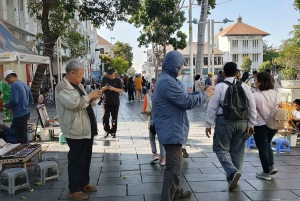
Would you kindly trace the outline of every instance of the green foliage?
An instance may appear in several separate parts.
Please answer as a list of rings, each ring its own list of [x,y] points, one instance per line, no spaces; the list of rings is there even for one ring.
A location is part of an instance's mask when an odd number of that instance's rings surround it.
[[[101,63],[110,63],[112,59],[112,58],[107,56],[103,54],[100,54],[99,57],[101,59]]]
[[[252,63],[251,59],[249,57],[245,57],[242,59],[241,70],[244,72],[250,72]]]
[[[294,0],[294,4],[293,4],[296,10],[300,10],[300,0]]]
[[[279,54],[276,49],[276,48],[272,46],[274,45],[270,45],[269,46],[268,41],[263,41],[263,54],[264,52],[263,58],[263,62],[268,61],[273,62],[271,61],[279,56]]]
[[[86,56],[88,49],[84,36],[82,36],[79,32],[74,29],[70,29],[64,33],[62,37],[62,48],[70,51],[70,58],[67,59],[77,58],[81,58],[85,56]]]
[[[135,75],[135,71],[136,73],[135,68],[132,67],[127,70],[127,74],[128,74],[132,77],[136,76]]]
[[[120,57],[116,57],[110,61],[110,65],[115,69],[116,69],[118,74],[124,74],[128,68],[128,64],[129,62],[125,60]]]
[[[216,0],[208,0],[208,6],[209,4],[208,10],[208,14],[210,14],[210,10],[215,8],[216,2]],[[197,3],[200,5],[202,2],[202,0],[197,0]]]
[[[114,56],[117,57],[119,57],[123,59],[124,60],[128,61],[128,65],[127,69],[128,68],[132,66],[133,55],[132,48],[130,45],[131,44],[125,43],[119,41],[115,43],[113,47]]]
[[[296,40],[293,38],[289,39],[287,39],[283,44],[281,48],[283,48],[282,49],[279,54],[279,57],[275,59],[275,62],[280,66],[281,66],[280,70],[286,79],[293,79],[294,75],[300,70],[300,56],[299,58],[300,52],[300,47],[298,44],[297,40]]]
[[[270,69],[271,69],[272,65],[271,67],[271,63],[268,59],[267,61],[264,61],[257,69],[258,72],[265,72],[265,70]]]
[[[184,1],[180,0],[141,0],[141,7],[139,11],[132,15],[132,16],[129,20],[130,23],[134,24],[134,26],[138,28],[142,28],[141,34],[137,40],[139,43],[139,47],[143,46],[147,47],[151,44],[154,53],[157,61],[158,61],[161,54],[166,54],[166,45],[174,45],[175,48],[186,48],[186,36],[183,32],[177,33],[183,25],[185,21],[184,12],[180,11],[183,5]],[[157,78],[158,67],[159,63],[160,62],[156,62],[156,76]],[[176,41],[178,37],[181,41]]]

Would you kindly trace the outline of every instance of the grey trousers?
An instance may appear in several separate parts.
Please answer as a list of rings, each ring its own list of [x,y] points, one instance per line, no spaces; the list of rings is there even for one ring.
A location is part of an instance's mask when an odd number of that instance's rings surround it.
[[[166,154],[166,167],[164,171],[164,175],[162,191],[161,196],[161,201],[172,201],[176,191],[180,189],[179,183],[181,171],[182,169],[182,145],[180,144],[171,144],[167,145],[164,145],[165,150]]]
[[[225,120],[222,115],[216,119],[216,123],[214,135],[213,140],[213,150],[216,154],[225,172],[226,172],[227,178],[230,178],[230,176],[238,171],[241,171],[243,163],[244,154],[245,146],[245,141],[242,136],[247,132],[247,120],[233,121]]]

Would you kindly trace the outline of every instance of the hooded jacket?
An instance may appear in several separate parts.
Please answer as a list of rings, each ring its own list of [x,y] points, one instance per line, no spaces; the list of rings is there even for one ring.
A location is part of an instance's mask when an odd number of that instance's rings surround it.
[[[156,85],[153,96],[152,103],[152,115],[155,127],[160,143],[165,144],[185,144],[187,140],[189,129],[189,124],[187,115],[186,110],[191,109],[204,103],[207,97],[205,93],[202,92],[197,94],[187,94],[178,82],[176,78],[181,67],[184,63],[184,59],[181,53],[177,51],[172,51],[167,53],[164,59],[162,68],[162,72],[157,80]]]

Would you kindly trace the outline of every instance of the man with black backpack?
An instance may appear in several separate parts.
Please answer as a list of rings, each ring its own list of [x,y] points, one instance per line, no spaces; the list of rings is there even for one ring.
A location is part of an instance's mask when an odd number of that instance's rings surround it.
[[[244,83],[236,79],[237,65],[233,62],[229,62],[224,65],[224,82],[220,83],[216,86],[214,95],[211,98],[207,109],[206,132],[207,137],[210,137],[211,132],[211,128],[215,123],[215,130],[213,140],[213,150],[216,154],[227,176],[227,180],[230,182],[229,187],[230,191],[237,187],[237,183],[240,178],[244,155],[245,143],[244,135],[249,137],[249,133],[253,133],[254,127],[256,123],[256,108],[254,99],[250,88]]]

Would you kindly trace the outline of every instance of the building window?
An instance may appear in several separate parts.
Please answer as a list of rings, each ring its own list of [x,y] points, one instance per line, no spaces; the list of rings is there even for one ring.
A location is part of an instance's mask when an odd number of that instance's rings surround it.
[[[243,54],[242,57],[245,58],[243,57],[248,57],[248,54]]]
[[[258,48],[258,40],[253,40],[253,48]]]
[[[193,64],[195,67],[196,60],[194,56],[193,60]]]
[[[238,63],[238,54],[233,54],[232,57],[232,61],[236,63]]]
[[[217,65],[222,65],[222,57],[217,57],[218,63],[217,61]]]
[[[204,57],[204,65],[207,66],[208,64],[208,57]]]
[[[23,7],[24,5],[23,0],[19,0],[19,5],[20,11],[23,11]]]
[[[248,49],[248,40],[244,40],[242,41],[243,49]]]
[[[189,58],[185,58],[186,65],[187,64],[189,64]]]
[[[258,62],[258,59],[259,55],[257,54],[253,54],[253,58],[252,61],[254,62]]]
[[[232,47],[234,48],[238,48],[238,40],[232,40]]]
[[[100,48],[100,54],[104,54],[104,48]]]

